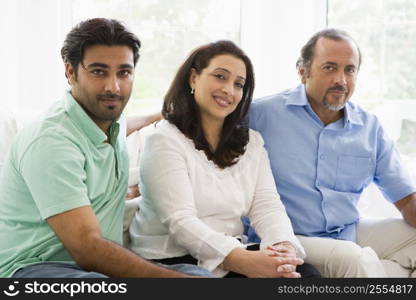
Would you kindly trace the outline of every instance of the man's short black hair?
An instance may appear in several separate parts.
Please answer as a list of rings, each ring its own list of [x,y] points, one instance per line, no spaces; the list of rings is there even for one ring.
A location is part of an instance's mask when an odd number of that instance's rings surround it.
[[[77,72],[77,67],[83,61],[85,50],[89,47],[96,45],[116,46],[123,45],[130,47],[133,53],[134,61],[135,66],[139,58],[139,50],[141,46],[141,42],[136,35],[126,29],[125,26],[118,21],[113,19],[99,18],[84,20],[74,27],[67,35],[61,50],[61,56],[65,63],[70,63],[72,66],[75,72]]]

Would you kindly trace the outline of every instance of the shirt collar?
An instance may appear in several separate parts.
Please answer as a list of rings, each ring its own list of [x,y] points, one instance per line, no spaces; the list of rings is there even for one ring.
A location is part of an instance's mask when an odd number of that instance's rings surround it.
[[[362,115],[357,109],[357,107],[350,102],[347,102],[344,109],[344,115],[345,125],[349,123],[352,124],[356,125],[363,126],[364,122],[363,123]]]
[[[305,106],[310,106],[308,99],[306,95],[306,89],[304,84],[302,84],[293,89],[286,100],[286,105]],[[352,102],[347,102],[345,106],[344,113],[344,121],[345,127],[348,123],[356,125],[363,125],[362,114],[357,110],[356,106],[351,103]]]
[[[103,143],[107,140],[107,136],[95,123],[88,115],[80,105],[73,97],[68,89],[65,93],[63,101],[64,101],[65,109],[68,114],[85,134],[95,145],[99,145]],[[119,130],[119,120],[111,124],[109,132],[110,132],[111,142],[115,141],[114,137],[115,138],[118,134]]]
[[[292,90],[288,93],[288,97],[286,100],[286,105],[305,106],[309,106],[309,103],[306,95],[306,91],[305,86],[302,84]]]

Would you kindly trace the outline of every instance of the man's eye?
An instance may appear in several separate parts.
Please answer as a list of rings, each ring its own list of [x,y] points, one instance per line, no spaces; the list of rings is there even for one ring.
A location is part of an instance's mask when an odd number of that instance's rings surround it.
[[[352,74],[355,73],[355,68],[347,68],[347,72]]]
[[[123,70],[118,73],[123,77],[127,77],[131,75],[133,73],[129,70]]]
[[[104,71],[100,69],[94,69],[90,72],[94,75],[100,76],[104,75]]]
[[[331,71],[335,70],[335,67],[331,66],[324,66],[324,68],[323,69],[327,71]]]

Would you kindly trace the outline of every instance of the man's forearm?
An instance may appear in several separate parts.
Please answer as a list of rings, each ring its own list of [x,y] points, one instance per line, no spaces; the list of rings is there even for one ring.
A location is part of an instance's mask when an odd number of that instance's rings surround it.
[[[72,253],[77,263],[84,269],[104,274],[110,277],[139,277],[150,278],[159,277],[163,278],[174,277],[191,277],[184,274],[161,267],[142,258],[130,251],[110,241],[98,237],[91,240],[89,240],[83,250],[77,253]]]
[[[396,202],[395,204],[401,213],[405,221],[409,224],[414,227],[416,227],[416,193],[412,193],[406,197]]]
[[[145,116],[133,117],[129,117],[127,120],[127,129],[126,136],[128,136],[135,131],[142,129],[142,128],[162,119],[162,117],[161,113],[156,113],[149,115]]]

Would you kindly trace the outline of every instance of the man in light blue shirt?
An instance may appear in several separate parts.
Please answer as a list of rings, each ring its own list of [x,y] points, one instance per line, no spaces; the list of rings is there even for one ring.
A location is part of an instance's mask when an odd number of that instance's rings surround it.
[[[376,117],[348,101],[353,92],[362,57],[357,45],[347,33],[332,29],[326,29],[314,35],[303,48],[297,65],[302,84],[296,88],[253,102],[250,111],[250,127],[260,132],[264,138],[277,188],[285,205],[295,231],[306,250],[306,261],[316,266],[323,275],[329,277],[357,277],[416,276],[416,187],[402,166],[399,155],[392,141],[386,134]],[[387,200],[395,204],[402,214],[405,221],[398,219],[367,222],[360,219],[357,206],[361,193],[371,182],[375,182]]]

